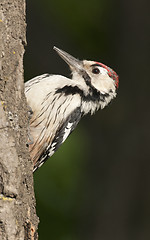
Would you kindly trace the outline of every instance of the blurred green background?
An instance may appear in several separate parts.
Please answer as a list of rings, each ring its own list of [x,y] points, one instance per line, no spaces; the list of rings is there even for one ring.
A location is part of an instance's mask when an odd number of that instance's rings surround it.
[[[50,239],[59,240],[150,240],[150,148],[149,144],[150,134],[150,112],[149,108],[150,98],[150,23],[148,1],[94,0],[75,0],[37,0],[35,1],[27,1],[27,45],[24,59],[25,75],[25,80],[44,73],[51,73],[69,76],[70,73],[68,67],[52,49],[54,45],[66,51],[79,59],[84,59],[100,61],[113,68],[120,75],[120,85],[117,97],[109,107],[96,113],[96,115],[84,117],[76,129],[51,159],[46,162],[34,175],[37,206],[37,213],[40,218],[39,231],[39,240],[45,240]]]

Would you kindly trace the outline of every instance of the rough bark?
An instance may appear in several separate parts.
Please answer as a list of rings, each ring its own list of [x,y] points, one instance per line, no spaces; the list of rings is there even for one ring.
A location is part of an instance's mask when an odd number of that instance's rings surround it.
[[[36,230],[37,230],[38,219],[35,210],[35,201],[33,185],[32,164],[29,158],[28,149],[26,145],[27,141],[27,129],[28,121],[26,100],[24,95],[23,72],[23,62],[24,46],[26,42],[25,5],[25,0],[1,0],[0,7],[0,240],[36,239],[38,238]]]

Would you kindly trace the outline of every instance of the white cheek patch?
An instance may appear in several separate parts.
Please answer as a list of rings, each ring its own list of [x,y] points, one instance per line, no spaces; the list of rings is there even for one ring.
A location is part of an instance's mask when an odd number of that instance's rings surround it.
[[[106,75],[107,74],[108,76],[108,71],[104,68],[103,67],[99,67],[100,71],[101,74]]]

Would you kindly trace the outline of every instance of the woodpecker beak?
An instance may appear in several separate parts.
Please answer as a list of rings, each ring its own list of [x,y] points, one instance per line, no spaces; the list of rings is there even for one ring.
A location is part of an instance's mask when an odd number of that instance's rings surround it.
[[[83,66],[82,61],[79,60],[75,58],[66,52],[54,46],[54,48],[53,48],[64,61],[68,64],[70,68],[75,70],[80,73],[83,71]]]

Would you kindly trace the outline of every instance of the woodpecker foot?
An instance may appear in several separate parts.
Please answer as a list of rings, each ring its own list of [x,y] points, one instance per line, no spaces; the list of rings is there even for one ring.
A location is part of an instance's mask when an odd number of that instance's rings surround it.
[[[29,105],[28,108],[28,116],[29,120],[32,118],[33,112],[31,107]]]
[[[29,132],[28,130],[28,140],[27,144],[28,148],[30,144],[31,145],[34,143],[33,138]]]
[[[29,122],[28,131],[28,141],[26,145],[27,145],[28,148],[29,146],[30,145],[34,143],[32,135],[30,133],[30,121],[32,117],[33,113],[32,109],[29,105],[28,108],[28,118]]]

